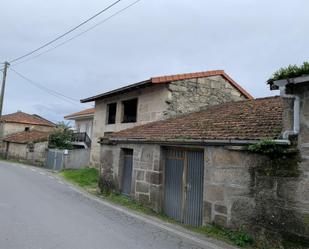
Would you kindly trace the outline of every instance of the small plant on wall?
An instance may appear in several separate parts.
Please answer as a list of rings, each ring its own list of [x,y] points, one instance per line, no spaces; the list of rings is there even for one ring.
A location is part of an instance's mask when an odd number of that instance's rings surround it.
[[[290,65],[286,67],[282,68],[275,72],[272,76],[267,82],[268,84],[272,84],[275,81],[279,80],[286,79],[303,76],[304,75],[309,75],[309,62],[305,62],[300,66],[294,65]]]

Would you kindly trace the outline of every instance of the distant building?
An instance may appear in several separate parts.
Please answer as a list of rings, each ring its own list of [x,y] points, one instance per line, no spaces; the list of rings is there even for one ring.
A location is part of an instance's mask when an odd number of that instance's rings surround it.
[[[5,157],[31,161],[33,163],[43,163],[45,156],[45,151],[48,147],[48,138],[49,134],[53,131],[56,126],[54,123],[38,115],[34,114],[29,114],[20,111],[11,114],[3,115],[0,120],[0,129],[1,151]]]

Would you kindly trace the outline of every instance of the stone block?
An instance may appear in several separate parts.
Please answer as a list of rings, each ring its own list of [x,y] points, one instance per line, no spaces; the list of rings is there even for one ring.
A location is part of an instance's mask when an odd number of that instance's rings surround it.
[[[296,198],[296,194],[299,182],[298,178],[282,177],[281,178],[277,178],[277,196],[280,198],[287,200],[293,200]]]
[[[152,163],[153,159],[153,147],[151,146],[146,146],[142,148],[141,159],[140,158],[141,162],[143,162]]]
[[[153,184],[154,184],[158,185],[162,183],[162,173],[158,172],[148,171],[146,173],[146,182]]]
[[[240,197],[233,200],[232,199],[231,212],[231,225],[236,228],[239,228],[244,225],[249,223],[254,216],[255,209],[256,205],[255,200],[252,198]]]
[[[205,198],[206,200],[211,201],[223,201],[224,199],[224,187],[220,186],[212,185],[206,185]]]
[[[226,227],[227,225],[227,217],[223,215],[215,215],[214,220],[213,222],[218,225],[222,227]]]
[[[161,160],[159,159],[154,159],[153,164],[153,170],[156,171],[160,171],[161,169]]]
[[[211,180],[211,181],[217,184],[224,184],[231,185],[244,186],[244,187],[249,185],[251,181],[251,176],[247,168],[218,168],[213,171],[213,176]]]
[[[136,170],[136,180],[140,181],[144,181],[145,179],[145,171],[141,170]]]
[[[141,169],[152,170],[152,163],[150,162],[141,162],[140,161],[139,166]]]
[[[204,222],[207,223],[211,223],[212,221],[212,203],[210,202],[204,201],[203,206],[203,210]]]
[[[214,204],[216,205],[213,207],[215,207],[215,211],[222,214],[227,214],[227,207],[223,205],[218,204]]]
[[[228,167],[232,166],[237,167],[242,167],[246,166],[247,167],[251,166],[256,163],[255,162],[255,157],[250,155],[250,154],[245,152],[233,151],[222,148],[217,148],[213,150],[212,157],[212,161],[214,166],[219,167]]]
[[[136,192],[147,193],[149,193],[149,184],[145,182],[137,181],[136,182],[136,187],[135,185],[136,189]]]
[[[149,205],[150,201],[150,196],[146,194],[138,193],[138,201],[144,205]]]
[[[152,209],[158,212],[161,211],[161,187],[159,186],[155,186],[151,185],[150,188],[150,202]]]

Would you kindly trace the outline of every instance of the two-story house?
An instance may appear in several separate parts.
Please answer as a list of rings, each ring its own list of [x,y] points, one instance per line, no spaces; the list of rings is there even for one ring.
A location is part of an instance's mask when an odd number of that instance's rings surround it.
[[[100,163],[100,139],[109,134],[115,132],[135,126],[171,117],[198,110],[202,107],[209,105],[214,105],[226,102],[252,99],[252,96],[246,91],[222,70],[211,71],[156,77],[91,97],[81,100],[82,103],[95,102],[95,111],[93,125],[91,155],[90,164],[98,166]]]
[[[93,121],[95,109],[94,108],[90,108],[74,113],[65,116],[64,119],[74,121],[74,131],[73,144],[76,146],[87,147],[87,148],[91,147],[92,136],[93,126]]]

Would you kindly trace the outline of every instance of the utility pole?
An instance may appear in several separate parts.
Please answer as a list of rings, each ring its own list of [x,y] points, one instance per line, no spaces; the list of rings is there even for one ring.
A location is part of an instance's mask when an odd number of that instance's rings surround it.
[[[7,74],[7,70],[10,64],[7,61],[5,62],[4,63],[3,76],[1,89],[0,98],[0,118],[2,115],[3,103],[5,88],[6,78]]]

